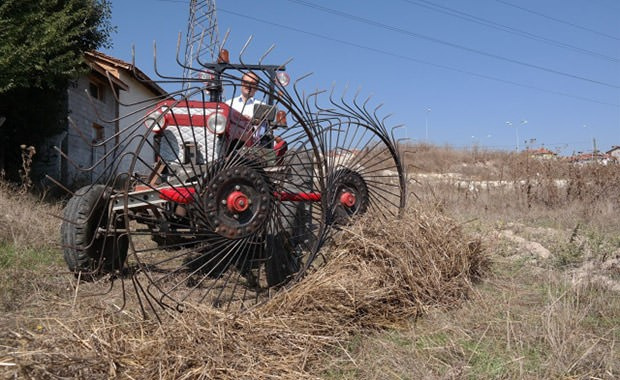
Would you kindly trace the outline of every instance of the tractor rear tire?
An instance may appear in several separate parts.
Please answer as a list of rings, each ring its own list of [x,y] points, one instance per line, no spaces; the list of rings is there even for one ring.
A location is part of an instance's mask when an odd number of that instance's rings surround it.
[[[77,274],[81,272],[94,277],[103,272],[112,272],[122,268],[127,256],[128,246],[128,238],[126,234],[113,234],[97,238],[97,231],[99,227],[108,228],[109,226],[122,227],[123,222],[114,224],[108,223],[107,206],[111,189],[103,185],[90,185],[79,189],[67,204],[64,210],[64,220],[61,225],[61,235],[64,259],[70,270]]]

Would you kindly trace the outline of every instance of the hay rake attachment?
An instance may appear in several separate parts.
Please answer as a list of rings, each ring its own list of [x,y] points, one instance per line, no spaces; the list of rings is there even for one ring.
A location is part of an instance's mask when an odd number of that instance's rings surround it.
[[[240,52],[238,64],[229,63],[224,49],[217,62],[184,69],[195,74],[193,78],[177,78],[160,75],[162,81],[179,83],[183,89],[166,97],[145,102],[134,112],[102,123],[116,123],[141,117],[107,140],[115,145],[96,165],[79,170],[95,174],[93,183],[74,192],[64,211],[61,230],[64,256],[70,270],[83,279],[106,278],[123,283],[120,308],[125,307],[126,298],[133,298],[146,314],[164,309],[178,309],[188,302],[208,303],[230,310],[243,310],[267,299],[270,295],[295,283],[311,268],[324,260],[315,260],[331,232],[348,223],[355,216],[371,211],[381,218],[396,218],[405,205],[405,175],[396,140],[380,118],[356,97],[350,102],[329,96],[326,105],[321,105],[322,92],[305,95],[301,88],[303,76],[287,89],[289,78],[283,65],[266,65],[261,63],[271,49],[255,64],[245,64],[242,57],[248,43]],[[243,84],[255,91],[253,110],[247,109],[249,103],[234,104],[235,99],[244,91]],[[247,84],[250,71],[257,84]],[[232,100],[223,101],[224,93]]]

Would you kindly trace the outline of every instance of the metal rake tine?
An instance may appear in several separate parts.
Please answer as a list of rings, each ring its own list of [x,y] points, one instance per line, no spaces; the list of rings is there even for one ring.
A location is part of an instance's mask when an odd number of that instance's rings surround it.
[[[127,104],[121,103],[116,91],[110,91],[113,93],[114,101],[120,105],[127,106]],[[108,79],[108,83],[111,89],[113,89],[113,84],[111,76],[109,71],[106,71],[106,78]]]
[[[376,114],[378,110],[384,106],[384,103],[379,103],[375,108],[373,112]]]
[[[350,110],[361,119],[366,119],[364,120],[368,121],[372,118],[368,111],[365,107],[366,103],[364,103],[361,105],[359,105],[357,99],[357,95],[353,100],[353,105],[355,106],[355,110],[351,109],[351,107],[349,107]]]
[[[313,75],[313,72],[309,72],[309,73],[303,75],[297,78],[293,84],[293,88],[296,95],[297,99],[303,99],[303,95],[301,98],[297,87],[300,82],[305,79]]]
[[[309,94],[308,95],[306,98],[308,102],[311,98],[314,98],[315,102],[315,107],[318,96],[319,95],[326,92],[326,90],[322,90],[316,89],[315,91]]]
[[[358,87],[353,97],[353,101],[354,103],[358,100],[357,99],[361,92],[361,86],[358,86]]]
[[[66,153],[56,146],[52,148],[59,153],[62,157],[76,169],[82,172],[88,172],[93,170],[104,158],[102,158],[92,165],[93,166],[87,167],[83,167],[75,161],[69,157]],[[102,178],[102,175],[98,176]]]
[[[230,28],[228,28],[226,32],[220,45],[220,50],[224,49],[226,43],[229,37],[230,33]],[[219,52],[218,53],[219,55]]]
[[[282,64],[277,68],[277,70],[281,70],[282,69],[292,62],[294,59],[295,58],[291,57],[289,58]]]
[[[49,175],[47,174],[46,173],[45,178],[50,181],[56,185],[68,194],[69,194],[72,196],[76,195],[75,194],[75,193],[66,187],[57,180]],[[59,151],[59,148],[56,146],[51,147],[55,150]]]
[[[102,121],[100,122],[110,124],[114,122],[116,121],[114,120],[108,120],[104,119],[102,115],[100,114],[99,110],[96,106],[90,94],[88,89],[84,89],[84,92],[92,108],[92,109],[95,113],[97,120]]]
[[[155,84],[162,81],[147,80],[142,78],[141,79],[141,75],[139,75],[136,69],[135,58],[135,45],[132,44],[131,51],[131,57],[132,55],[131,64],[131,71],[133,75],[139,82],[144,83],[155,83]],[[155,71],[158,76],[161,77],[157,72],[158,71]],[[138,104],[142,102],[138,102],[134,104]],[[165,95],[161,96],[165,98]]]
[[[333,96],[335,92],[336,85],[335,81],[332,81],[329,97],[329,101],[333,104],[334,103],[333,98]]]
[[[395,140],[395,136],[394,132],[397,130],[405,127],[405,124],[400,124],[395,126],[394,126],[391,131],[391,135],[393,140]],[[408,139],[409,141],[409,138],[405,138]]]
[[[363,104],[363,111],[362,111],[368,118],[373,120],[376,124],[382,125],[382,123],[379,119],[376,112],[382,105],[382,103],[374,109],[373,113],[371,114],[368,109],[368,104],[370,100],[374,94],[370,94],[366,101]],[[389,113],[386,117],[387,117],[391,116],[390,115]]]
[[[175,59],[178,65],[182,67],[184,69],[188,69],[184,62],[181,62],[180,57],[181,37],[181,32],[178,33],[176,50]],[[156,52],[156,45],[154,40],[154,52]],[[153,58],[156,60],[156,57]],[[191,46],[190,49],[192,48]]]
[[[267,56],[275,47],[277,45],[273,44],[272,44],[263,55],[259,58],[258,63],[260,65],[261,65],[263,61]]]
[[[385,124],[387,119],[393,116],[393,115],[394,114],[390,113],[388,114],[381,119],[381,124]],[[376,113],[377,109],[375,109],[375,117],[377,117]]]
[[[67,116],[67,120],[69,124],[70,127],[73,128],[78,135],[84,143],[88,145],[92,145],[92,143],[91,143],[77,126],[77,125],[70,116]]]
[[[253,35],[250,35],[246,42],[239,53],[239,61],[242,65],[246,65],[245,64],[242,59],[246,49],[247,49],[249,45],[253,39]]]
[[[144,103],[148,103],[154,100],[166,97],[168,95],[164,95],[153,97],[148,99],[133,103],[125,103],[121,102],[116,92],[117,91],[112,91],[114,99],[118,104],[126,107],[135,106]],[[112,119],[107,122],[111,123],[133,114],[144,111],[152,106],[152,104],[148,104],[148,105],[141,109],[133,111],[131,113],[120,116]],[[142,83],[149,82],[154,82],[141,79],[139,75],[135,71],[135,66],[133,66],[132,70],[136,79]],[[113,85],[112,77],[109,71],[106,71],[106,76],[111,89]]]
[[[405,142],[410,141],[411,141],[411,138],[407,137],[405,137],[403,138],[397,139],[396,141],[399,147],[400,148],[404,145]],[[400,150],[399,148],[399,152]]]
[[[343,90],[343,92],[340,98],[340,101],[344,103],[344,97],[345,97],[347,92],[349,88],[349,83],[347,82],[344,87]]]
[[[169,80],[175,83],[181,82],[184,78],[169,76],[167,76],[161,73],[160,72],[157,65],[157,49],[156,42],[154,39],[153,44],[153,68],[156,75],[160,78],[164,79]],[[177,55],[176,59],[178,64],[184,67],[179,61],[178,56],[178,46],[177,48]],[[179,34],[179,39],[180,37],[180,32]]]
[[[374,94],[370,93],[372,94],[369,94],[367,98],[364,102],[363,104],[363,108],[366,109],[368,102],[370,101]]]

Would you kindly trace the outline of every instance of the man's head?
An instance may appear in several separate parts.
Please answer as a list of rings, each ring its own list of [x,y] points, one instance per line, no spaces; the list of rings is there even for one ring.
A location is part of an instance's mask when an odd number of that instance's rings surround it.
[[[249,98],[253,97],[256,92],[259,79],[258,75],[251,71],[249,71],[243,75],[242,79],[241,90],[241,94],[244,100],[248,100]]]

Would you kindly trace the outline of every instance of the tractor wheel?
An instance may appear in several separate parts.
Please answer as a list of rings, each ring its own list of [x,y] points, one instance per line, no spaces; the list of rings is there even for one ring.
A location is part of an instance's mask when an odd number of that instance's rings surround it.
[[[364,214],[368,209],[370,201],[368,185],[361,174],[353,170],[346,168],[335,170],[332,178],[327,182],[331,184],[330,195],[330,209],[332,218],[330,224],[340,225],[348,223],[351,218]]]
[[[122,269],[124,263],[127,256],[128,246],[127,234],[114,233],[117,228],[122,228],[122,222],[110,222],[107,207],[111,189],[103,185],[91,185],[79,189],[67,204],[64,210],[64,220],[61,225],[61,238],[64,249],[63,253],[65,261],[71,271],[95,277],[99,274]],[[98,231],[101,227],[105,231]]]

